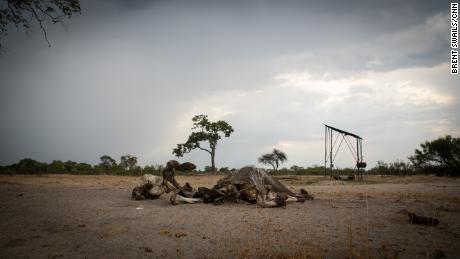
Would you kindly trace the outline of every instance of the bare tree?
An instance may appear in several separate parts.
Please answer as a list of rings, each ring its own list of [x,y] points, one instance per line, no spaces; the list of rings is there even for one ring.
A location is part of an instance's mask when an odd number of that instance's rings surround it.
[[[33,24],[37,23],[48,45],[51,46],[50,42],[48,39],[45,25],[50,22],[54,24],[58,23],[63,25],[64,18],[70,18],[75,13],[80,13],[80,0],[8,0],[0,2],[0,51],[3,51],[5,48],[2,43],[2,39],[6,36],[9,25],[13,24],[17,27],[23,27],[26,33],[32,32]]]

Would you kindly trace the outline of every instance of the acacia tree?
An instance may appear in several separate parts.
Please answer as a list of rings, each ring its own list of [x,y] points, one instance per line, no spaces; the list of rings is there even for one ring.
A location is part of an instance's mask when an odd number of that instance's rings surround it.
[[[414,155],[409,157],[409,159],[416,168],[429,172],[433,172],[437,174],[444,174],[452,176],[460,176],[460,138],[456,138],[448,135],[446,137],[442,137],[432,141],[427,141],[421,144],[421,150],[416,149]]]
[[[54,24],[59,23],[63,25],[63,18],[70,18],[75,13],[80,13],[80,0],[7,0],[0,4],[0,51],[4,50],[4,47],[1,42],[1,38],[7,35],[8,26],[11,24],[17,27],[22,27],[28,33],[32,32],[33,23],[38,23],[39,28],[43,33],[45,39],[49,46],[51,45],[47,37],[47,33],[45,28],[45,24],[50,22]]]
[[[211,167],[212,171],[216,171],[215,162],[215,157],[216,149],[218,141],[222,138],[221,134],[226,137],[229,137],[234,130],[231,125],[226,122],[222,120],[215,122],[209,121],[207,115],[197,115],[192,118],[193,124],[192,130],[197,130],[191,133],[186,142],[182,144],[178,144],[172,153],[178,157],[182,157],[186,153],[188,153],[194,149],[199,149],[204,151],[210,154],[211,158]],[[202,147],[200,143],[205,142],[209,143],[209,148]]]
[[[273,149],[272,153],[263,154],[258,160],[261,163],[265,164],[270,165],[273,167],[274,171],[277,171],[280,163],[287,161],[287,157],[285,153],[277,149]]]

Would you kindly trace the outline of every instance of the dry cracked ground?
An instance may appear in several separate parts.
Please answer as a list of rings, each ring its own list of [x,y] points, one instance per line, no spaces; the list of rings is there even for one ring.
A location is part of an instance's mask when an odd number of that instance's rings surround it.
[[[460,258],[460,179],[429,176],[395,177],[368,176],[364,182],[332,181],[321,177],[303,176],[282,177],[281,181],[296,189],[303,187],[315,196],[315,200],[302,203],[288,204],[287,208],[276,208],[266,209],[245,203],[217,205],[201,204],[171,206],[168,193],[157,200],[136,201],[130,200],[131,189],[137,184],[138,177],[103,176],[43,175],[39,176],[0,176],[0,258],[138,258],[142,257],[165,258],[399,258]],[[422,215],[438,217],[441,223],[437,226],[411,225],[406,214],[410,211]],[[189,182],[194,186],[212,186],[220,176],[179,176],[178,181],[182,183]]]

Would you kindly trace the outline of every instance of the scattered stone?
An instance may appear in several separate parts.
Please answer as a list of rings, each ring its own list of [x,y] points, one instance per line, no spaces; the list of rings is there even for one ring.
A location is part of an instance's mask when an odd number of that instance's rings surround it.
[[[148,247],[143,247],[145,252],[150,253],[152,253],[153,252],[152,248]]]
[[[187,234],[182,232],[177,232],[175,235],[176,238],[179,238],[187,236]]]

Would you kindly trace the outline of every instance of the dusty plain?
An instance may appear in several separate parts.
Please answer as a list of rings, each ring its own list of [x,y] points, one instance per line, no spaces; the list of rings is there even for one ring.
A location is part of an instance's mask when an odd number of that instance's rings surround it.
[[[0,176],[0,258],[139,258],[143,257],[164,258],[403,258],[460,258],[460,179],[430,176],[393,177],[367,176],[363,182],[353,181],[337,181],[315,176],[285,176],[279,177],[286,185],[297,190],[302,187],[314,195],[315,199],[304,203],[293,203],[284,208],[262,208],[248,203],[227,203],[223,205],[201,204],[171,206],[169,200],[170,194],[165,194],[157,200],[134,201],[130,199],[131,191],[138,181],[138,177],[55,175],[29,176],[18,175],[14,176]],[[189,182],[195,187],[204,186],[211,187],[221,176],[212,175],[208,176],[177,176],[179,183]],[[440,221],[439,226],[411,225],[407,215],[409,211],[422,215],[437,217]]]

